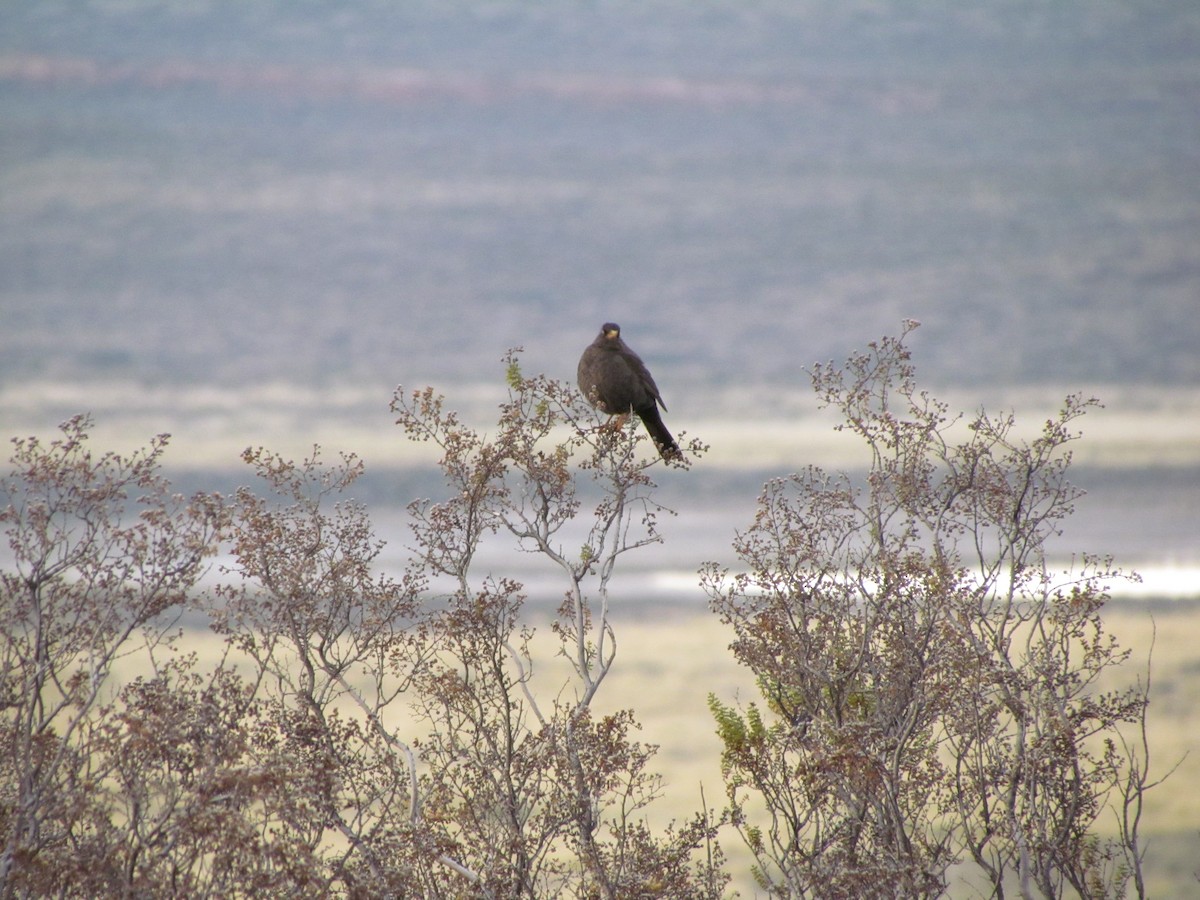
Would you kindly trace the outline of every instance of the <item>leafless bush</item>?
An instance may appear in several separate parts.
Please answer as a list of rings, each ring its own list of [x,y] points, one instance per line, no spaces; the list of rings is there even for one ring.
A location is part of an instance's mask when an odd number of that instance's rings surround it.
[[[757,675],[764,703],[739,709],[709,698],[724,745],[723,762],[731,815],[757,860],[756,877],[773,894],[792,897],[933,897],[946,891],[950,866],[968,860],[982,871],[996,897],[1122,896],[1130,885],[1143,895],[1136,815],[1146,783],[1143,745],[1122,742],[1121,726],[1141,727],[1148,698],[1142,685],[1109,693],[1097,689],[1099,676],[1128,657],[1104,630],[1099,614],[1108,582],[1118,575],[1106,560],[1085,559],[1074,573],[1052,572],[1043,551],[1080,492],[1066,480],[1073,423],[1096,403],[1074,395],[1031,443],[1015,439],[1013,417],[949,418],[947,406],[917,389],[905,342],[887,338],[839,368],[818,366],[812,376],[817,394],[869,448],[872,462],[864,484],[812,468],[766,484],[755,520],[734,546],[745,569],[737,573],[710,563],[702,575],[715,609],[737,632],[732,652]],[[1100,838],[1095,825],[1107,810],[1124,823],[1114,838]]]
[[[488,896],[717,897],[726,879],[712,867],[693,868],[689,859],[694,848],[712,841],[715,829],[703,814],[677,831],[655,837],[644,827],[642,812],[658,794],[659,780],[648,767],[654,750],[631,739],[636,723],[630,710],[597,717],[591,704],[615,661],[617,645],[608,605],[609,583],[621,556],[660,540],[649,469],[658,463],[642,450],[643,437],[598,423],[590,407],[574,389],[543,377],[524,378],[512,353],[507,359],[510,393],[490,438],[464,426],[430,389],[396,397],[392,406],[410,439],[433,441],[443,452],[441,464],[451,491],[445,502],[412,504],[416,545],[426,572],[454,585],[445,614],[436,620],[437,659],[422,672],[417,712],[429,731],[420,749],[428,765],[420,790],[439,804],[438,832],[464,873]],[[520,625],[521,587],[510,580],[472,577],[474,556],[485,534],[508,533],[523,549],[541,556],[560,574],[565,593],[553,626],[561,654],[571,663],[575,681],[547,700],[531,691],[530,631]],[[582,512],[581,478],[600,490],[581,547],[565,547],[563,531]],[[704,448],[693,441],[684,450],[695,458]]]
[[[2,512],[16,564],[4,574],[3,864],[0,896],[125,896],[718,897],[725,886],[713,823],[706,814],[653,834],[644,819],[661,786],[650,765],[656,748],[637,742],[633,712],[594,713],[593,702],[616,658],[616,632],[607,607],[610,580],[622,555],[660,540],[649,472],[658,455],[641,453],[643,437],[602,424],[575,390],[544,378],[523,378],[514,353],[508,360],[509,395],[490,438],[465,426],[431,390],[396,394],[394,409],[406,437],[438,446],[447,498],[412,503],[413,559],[398,579],[377,572],[379,547],[364,508],[347,496],[363,468],[353,455],[327,466],[318,453],[296,464],[260,448],[244,454],[267,491],[240,490],[232,497],[172,498],[156,468],[166,439],[128,460],[109,455],[94,463],[83,449],[89,422],[74,419],[52,446],[18,440]],[[565,596],[551,629],[575,674],[547,698],[534,690],[522,585],[476,565],[478,543],[488,534],[506,535],[560,574]],[[189,607],[208,611],[226,652],[214,667],[170,645],[163,614]],[[202,563],[220,539],[232,559],[219,586],[207,594],[196,589]],[[119,686],[108,677],[113,659],[142,649],[149,671]],[[560,531],[586,512],[583,546],[566,548]],[[589,510],[579,496],[582,479],[598,499]],[[143,511],[133,524],[121,524],[135,501]],[[684,449],[693,459],[704,449],[694,441]]]
[[[157,467],[167,439],[158,436],[147,449],[126,458],[110,452],[96,457],[86,448],[90,421],[80,415],[63,424],[61,437],[46,445],[33,438],[13,440],[12,470],[0,486],[4,502],[0,512],[11,555],[11,566],[0,573],[3,617],[0,647],[0,765],[4,774],[0,782],[0,895],[82,893],[102,887],[112,872],[95,850],[113,844],[111,813],[117,788],[112,756],[92,750],[105,740],[116,715],[104,696],[112,666],[135,645],[157,654],[168,652],[172,633],[161,614],[186,602],[217,535],[222,515],[217,498],[198,496],[189,501],[171,494]]]

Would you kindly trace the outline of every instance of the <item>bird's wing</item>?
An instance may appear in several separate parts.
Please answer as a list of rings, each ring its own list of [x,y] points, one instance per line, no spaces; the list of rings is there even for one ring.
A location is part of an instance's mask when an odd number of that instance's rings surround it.
[[[622,356],[633,372],[650,395],[665,412],[666,406],[662,399],[660,392],[650,372],[640,357],[634,352],[626,348]]]

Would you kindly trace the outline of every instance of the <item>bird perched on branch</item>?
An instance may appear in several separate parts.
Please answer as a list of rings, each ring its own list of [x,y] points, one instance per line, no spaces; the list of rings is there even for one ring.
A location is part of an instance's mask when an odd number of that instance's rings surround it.
[[[584,351],[579,361],[577,373],[579,389],[601,411],[618,417],[621,426],[631,411],[640,418],[664,460],[681,457],[680,448],[662,421],[658,407],[667,410],[653,378],[641,358],[625,344],[621,337],[620,327],[614,323],[605,323],[597,337]]]

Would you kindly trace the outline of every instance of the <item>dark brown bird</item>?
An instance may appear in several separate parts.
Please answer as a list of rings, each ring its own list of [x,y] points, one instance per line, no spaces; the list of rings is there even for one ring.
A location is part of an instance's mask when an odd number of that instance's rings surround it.
[[[584,351],[579,361],[577,373],[579,388],[596,407],[609,415],[620,416],[622,423],[631,411],[640,418],[664,459],[680,458],[681,454],[678,445],[664,424],[657,407],[667,410],[653,378],[641,358],[625,344],[620,335],[620,327],[614,323],[605,323],[597,337]]]

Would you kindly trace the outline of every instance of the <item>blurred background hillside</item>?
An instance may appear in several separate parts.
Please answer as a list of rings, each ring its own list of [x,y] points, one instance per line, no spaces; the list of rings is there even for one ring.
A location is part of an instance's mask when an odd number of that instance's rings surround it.
[[[386,411],[393,387],[433,384],[481,418],[502,387],[501,354],[522,345],[526,369],[566,379],[602,320],[615,319],[655,373],[670,409],[668,424],[709,441],[714,449],[681,496],[712,510],[736,495],[737,516],[707,546],[726,548],[763,478],[810,464],[854,465],[815,408],[804,367],[845,356],[914,317],[924,324],[911,338],[920,380],[962,409],[1014,407],[1036,427],[1070,390],[1098,395],[1108,406],[1083,423],[1081,545],[1141,565],[1194,567],[1200,559],[1200,6],[1186,0],[1116,3],[995,0],[963,6],[890,0],[783,2],[309,2],[34,2],[6,3],[0,43],[0,418],[3,434],[46,433],[70,413],[93,410],[102,440],[128,449],[165,430],[176,435],[168,461],[193,475],[233,469],[248,443],[301,453],[315,441],[366,456],[381,505],[402,503],[429,455],[402,445]]]

